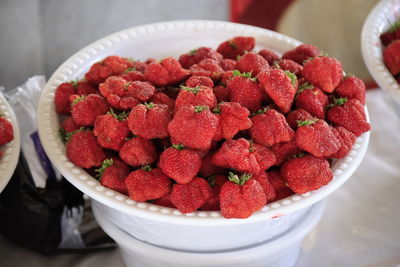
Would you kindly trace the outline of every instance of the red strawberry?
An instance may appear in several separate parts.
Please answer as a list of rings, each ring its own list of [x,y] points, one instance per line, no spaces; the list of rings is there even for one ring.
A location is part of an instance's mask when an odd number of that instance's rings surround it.
[[[207,106],[198,106],[188,105],[180,108],[168,126],[168,130],[175,143],[183,144],[185,147],[202,150],[207,150],[210,148],[212,140],[216,132],[218,124],[218,118],[209,110]]]
[[[190,73],[189,71],[183,68],[177,60],[171,57],[164,58],[159,64],[155,62],[150,64],[146,69],[145,74],[147,80],[151,82],[157,86],[161,86],[172,85],[177,84],[185,79]]]
[[[117,56],[109,56],[103,60],[92,65],[90,69],[85,75],[85,79],[89,82],[96,85],[101,83],[105,81],[109,77],[115,75],[119,75],[123,73],[126,69],[134,67],[131,60]]]
[[[335,135],[339,141],[341,145],[340,149],[337,152],[330,156],[332,158],[337,158],[337,159],[345,157],[350,151],[352,149],[352,145],[355,143],[356,137],[353,133],[340,126],[337,126],[332,129]]]
[[[360,136],[361,134],[370,130],[370,125],[367,121],[366,116],[363,105],[356,99],[338,98],[340,99],[335,99],[335,103],[330,104],[334,106],[327,110],[327,120],[328,120],[335,125],[343,127],[355,134],[356,136]]]
[[[383,45],[386,46],[390,44],[390,43],[396,39],[394,33],[395,32],[388,31],[386,32],[385,32],[380,35],[380,39]]]
[[[128,137],[130,132],[128,126],[126,119],[127,115],[126,113],[122,113],[117,115],[112,111],[107,114],[98,116],[94,124],[93,134],[97,137],[97,141],[100,146],[104,148],[112,149],[118,151],[124,143],[126,138]]]
[[[75,100],[73,100],[71,113],[74,121],[76,125],[83,126],[89,126],[94,125],[95,119],[96,121],[97,116],[105,114],[109,110],[109,106],[106,101],[102,96],[95,94],[91,94],[87,96],[80,96],[74,95],[70,98],[75,97]]]
[[[284,116],[273,109],[262,110],[260,115],[258,114],[251,118],[253,125],[250,129],[250,135],[253,141],[262,145],[267,146],[271,146],[277,143],[290,141],[294,136],[294,132],[289,126],[286,121]]]
[[[176,208],[172,202],[171,201],[171,194],[167,194],[169,195],[166,195],[158,199],[154,200],[153,199],[153,204],[165,207],[172,208]]]
[[[14,138],[13,127],[11,123],[6,119],[2,113],[0,113],[0,145],[2,145],[12,141]]]
[[[228,181],[227,177],[224,175],[215,175],[211,176],[207,179],[210,186],[212,188],[211,195],[201,207],[200,209],[206,211],[218,211],[220,210],[219,199],[219,195],[222,187],[224,183]]]
[[[69,116],[64,119],[61,124],[61,128],[66,132],[72,132],[78,130],[80,127],[75,124],[71,116]]]
[[[274,62],[278,60],[279,60],[279,56],[274,52],[268,49],[263,49],[258,52],[259,56],[260,55],[265,59],[266,59],[270,66],[274,65]]]
[[[223,174],[224,172],[224,168],[222,168],[213,164],[212,161],[213,152],[211,152],[202,158],[201,165],[199,172],[199,174],[203,177],[208,177],[217,174]]]
[[[213,88],[214,86],[213,80],[210,77],[206,76],[192,76],[186,80],[185,83],[186,86],[191,87],[203,86]]]
[[[400,40],[395,40],[386,47],[383,51],[383,59],[386,66],[392,75],[397,75],[400,71]]]
[[[145,73],[145,71],[149,64],[154,63],[156,60],[153,58],[149,58],[144,62],[136,60],[133,61],[132,65],[133,65],[131,69],[134,70],[135,70],[143,74]]]
[[[261,56],[255,53],[247,53],[240,57],[240,58],[237,62],[235,68],[241,72],[250,72],[253,77],[257,76],[257,75],[261,70],[269,68],[269,65],[267,61]]]
[[[288,187],[287,187],[286,183],[282,178],[279,171],[272,171],[266,173],[268,178],[269,183],[271,184],[274,189],[276,196],[274,200],[275,201],[277,201],[288,197],[294,194],[294,192]]]
[[[324,91],[331,94],[340,83],[343,77],[343,71],[342,66],[340,62],[334,58],[330,57],[323,56],[309,60],[304,63],[302,75],[305,79]]]
[[[234,73],[234,77],[228,81],[227,85],[227,89],[229,93],[230,102],[237,102],[242,106],[250,110],[250,112],[256,112],[260,108],[263,97],[263,92],[261,86],[252,78],[250,74],[242,74],[238,71]]]
[[[260,184],[264,191],[266,197],[266,201],[267,203],[272,201],[276,198],[276,194],[274,188],[271,183],[270,183],[268,174],[264,171],[263,171],[258,175],[253,178]]]
[[[217,100],[213,92],[212,88],[201,86],[191,87],[181,86],[181,90],[176,99],[175,104],[175,113],[183,106],[188,105],[195,105],[193,106],[202,105],[207,106],[212,109],[217,106]]]
[[[245,174],[239,177],[231,172],[228,178],[230,181],[223,184],[220,194],[220,206],[222,215],[226,218],[247,218],[255,212],[259,210],[266,205],[266,197],[262,186],[258,183],[256,179],[250,179],[252,175]]]
[[[200,62],[204,59],[209,58],[213,59],[217,61],[221,61],[223,56],[211,48],[207,47],[201,47],[190,51],[189,53],[181,55],[179,59],[179,61],[183,68],[188,69],[190,69],[191,66]]]
[[[294,61],[302,65],[305,60],[316,57],[320,54],[320,52],[319,48],[313,45],[309,44],[303,44],[298,46],[294,49],[290,50],[283,54],[282,58],[285,59],[289,59]]]
[[[339,97],[353,98],[358,99],[364,106],[365,102],[366,92],[366,88],[364,83],[360,78],[353,76],[346,76],[342,81],[336,89],[335,92]]]
[[[220,44],[217,49],[217,53],[218,52],[223,55],[224,58],[235,59],[239,56],[243,55],[246,51],[249,52],[254,49],[255,43],[255,39],[252,37],[237,36]]]
[[[251,143],[251,146],[250,151],[252,151],[260,167],[260,170],[263,171],[267,170],[270,167],[276,164],[276,157],[274,153],[268,148],[262,145],[255,143]]]
[[[80,167],[87,168],[96,167],[101,165],[103,161],[106,157],[104,152],[97,142],[91,130],[79,130],[81,131],[74,132],[68,136],[68,140],[66,144],[66,151],[67,157],[71,162]]]
[[[264,89],[267,94],[282,111],[284,114],[289,112],[296,92],[297,86],[297,79],[295,75],[287,71],[284,71],[280,69],[271,69],[264,70],[259,73],[257,77]]]
[[[175,103],[174,99],[171,98],[165,94],[160,92],[156,92],[150,100],[152,103],[157,104],[163,104],[168,106],[169,110],[174,110]]]
[[[290,127],[294,130],[296,130],[298,126],[297,125],[297,121],[302,121],[312,119],[313,117],[311,114],[304,110],[299,108],[296,109],[287,114],[286,119],[286,120]]]
[[[340,143],[336,136],[333,132],[331,127],[323,120],[315,119],[310,119],[312,120],[300,121],[298,123],[298,128],[296,131],[296,143],[298,147],[302,150],[310,153],[316,157],[328,157],[337,152],[340,147]]]
[[[249,117],[250,113],[246,108],[242,107],[239,103],[231,102],[223,102],[218,105],[219,119],[219,125],[220,123],[222,137],[226,139],[232,139],[239,131],[248,129],[253,125]]]
[[[295,103],[296,107],[304,110],[310,113],[311,115],[321,119],[325,119],[325,113],[326,107],[329,102],[328,97],[323,91],[316,87],[308,83],[307,83],[300,86],[295,99]]]
[[[329,183],[333,179],[333,175],[330,168],[329,163],[326,159],[322,158],[318,158],[311,155],[306,155],[299,158],[295,158],[291,159],[284,163],[281,169],[281,175],[283,179],[287,182],[288,187],[292,189],[296,193],[300,194],[315,190],[316,190]]]
[[[81,95],[98,94],[99,94],[97,87],[85,80],[79,80],[75,85],[76,90],[76,94]]]
[[[96,170],[99,174],[98,176],[100,179],[100,183],[104,186],[119,192],[123,194],[128,195],[128,191],[125,184],[125,178],[129,175],[130,171],[130,167],[116,157],[111,159],[107,159],[102,162],[101,168]]]
[[[134,107],[131,111],[128,118],[128,125],[133,134],[148,139],[152,139],[159,138],[161,139],[169,137],[168,129],[168,125],[171,120],[171,113],[166,105],[155,104],[151,103],[140,104]]]
[[[171,197],[171,201],[181,213],[189,213],[195,211],[202,206],[211,195],[212,191],[208,183],[203,178],[195,177],[190,183],[186,184],[175,184],[172,189]]]
[[[229,97],[230,99],[228,88],[225,86],[220,85],[215,87],[214,86],[213,92],[218,102],[229,101]]]
[[[223,68],[220,65],[219,61],[215,60],[216,59],[206,58],[208,59],[203,59],[202,61],[195,65],[191,66],[190,71],[193,76],[207,76],[211,78],[212,80],[217,81],[221,78],[221,75],[225,72]]]
[[[75,94],[75,87],[73,82],[67,82],[60,84],[56,89],[54,99],[55,107],[57,114],[62,115],[69,115],[71,111],[70,96],[74,94]]]
[[[235,140],[228,140],[224,142],[219,150],[213,155],[212,159],[212,163],[218,166],[225,168],[229,168],[234,169],[240,172],[253,173],[251,174],[258,175],[260,171],[260,167],[256,157],[251,147],[250,142],[243,138]]]
[[[293,156],[301,153],[301,151],[296,144],[295,139],[292,140],[288,142],[286,142],[278,143],[272,146],[271,149],[274,153],[276,158],[276,165],[279,166],[285,161],[289,158]]]
[[[180,184],[187,184],[196,176],[200,169],[201,163],[201,158],[198,152],[190,149],[185,149],[183,145],[175,145],[165,150],[161,153],[160,159],[159,166],[167,176],[173,179]]]
[[[136,201],[146,201],[160,198],[169,194],[172,187],[172,183],[170,179],[158,168],[151,168],[148,164],[141,169],[136,170],[132,172],[127,176],[125,180],[125,184],[128,190],[130,198]]]
[[[289,71],[297,76],[300,76],[303,69],[303,66],[299,64],[292,60],[288,59],[282,59],[278,61],[277,60],[276,65],[277,67],[283,70]]]
[[[122,78],[129,82],[136,81],[146,81],[146,77],[145,76],[142,72],[138,71],[134,68],[128,68],[123,74],[119,75]]]
[[[99,85],[99,90],[102,96],[106,98],[107,102],[113,107],[119,109],[128,109],[132,108],[140,102],[136,98],[131,95],[127,93],[127,89],[130,83],[126,80],[121,77],[116,76],[112,76],[107,78],[105,82]]]
[[[222,59],[224,60],[220,61],[220,64],[224,71],[228,71],[233,70],[235,69],[236,61],[232,59]]]
[[[234,76],[242,76],[246,77],[251,78],[251,75],[247,74],[242,74],[238,71],[233,70],[229,70],[222,74],[220,84],[221,85],[226,87],[230,79],[231,80]],[[235,72],[235,75],[234,74]]]
[[[119,152],[120,158],[126,163],[134,167],[139,167],[153,163],[157,160],[158,154],[154,145],[150,140],[145,139],[141,137],[134,137],[134,138],[127,140],[122,146]]]

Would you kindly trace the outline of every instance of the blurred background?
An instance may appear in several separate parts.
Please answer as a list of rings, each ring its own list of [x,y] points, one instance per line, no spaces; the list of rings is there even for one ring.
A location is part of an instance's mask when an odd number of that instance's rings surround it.
[[[27,78],[37,74],[44,74],[48,78],[62,62],[83,47],[108,34],[130,27],[147,23],[170,20],[193,19],[229,20],[271,29],[291,36],[303,42],[315,44],[330,55],[336,57],[343,62],[345,70],[361,77],[370,87],[370,77],[363,63],[360,48],[360,37],[362,25],[368,13],[379,0],[209,0],[117,0],[113,1],[109,0],[0,0],[0,85],[8,90],[23,83]]]

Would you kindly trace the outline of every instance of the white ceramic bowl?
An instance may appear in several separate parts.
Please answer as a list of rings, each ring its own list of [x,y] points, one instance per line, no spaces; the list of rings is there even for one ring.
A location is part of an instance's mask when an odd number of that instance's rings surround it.
[[[261,266],[268,267],[289,267],[294,265],[300,252],[303,239],[315,226],[319,222],[324,210],[324,202],[322,201],[311,207],[290,230],[275,238],[256,245],[240,249],[219,252],[213,251],[198,253],[186,251],[173,250],[151,245],[140,241],[126,233],[104,217],[102,211],[95,206],[93,208],[94,215],[99,224],[109,236],[115,240],[119,247],[126,265],[130,267],[150,267],[169,266],[177,267],[196,266],[257,267]]]
[[[18,162],[20,150],[20,134],[17,120],[15,115],[12,109],[4,97],[2,93],[0,93],[0,111],[4,113],[6,118],[12,123],[13,127],[14,136],[14,140],[0,147],[1,151],[4,153],[2,158],[0,158],[0,194],[5,187],[8,183],[13,174],[15,169]]]
[[[278,222],[288,227],[297,221],[292,218],[298,215],[284,216],[306,208],[326,197],[338,188],[349,178],[359,165],[367,149],[369,138],[369,132],[362,135],[357,140],[348,156],[334,163],[332,169],[334,177],[330,184],[318,190],[299,195],[295,195],[267,205],[247,219],[243,220],[223,218],[219,212],[195,212],[188,214],[183,214],[174,209],[166,208],[150,204],[133,201],[126,196],[104,187],[95,179],[69,161],[66,156],[65,147],[58,135],[59,121],[55,111],[53,98],[55,90],[60,83],[82,77],[93,63],[109,55],[129,56],[143,61],[148,57],[162,58],[170,55],[175,56],[200,46],[206,46],[215,47],[223,41],[238,35],[252,36],[256,38],[256,50],[263,48],[269,48],[280,54],[297,46],[300,42],[278,33],[256,27],[226,22],[212,21],[174,21],[146,25],[132,28],[115,33],[91,44],[75,54],[59,67],[51,77],[43,91],[40,101],[38,112],[38,119],[39,133],[43,146],[51,161],[64,176],[74,185],[97,202],[103,204],[103,212],[118,221],[118,226],[125,226],[133,232],[138,232],[134,229],[139,225],[151,230],[153,226],[157,228],[160,224],[185,225],[186,231],[180,234],[190,240],[198,226],[220,226],[220,230],[231,226],[233,231],[226,231],[225,239],[235,240],[237,235],[251,224],[260,222],[257,227],[250,227],[255,233],[263,232],[263,228],[273,222],[266,222],[272,218],[282,217]],[[203,236],[202,242],[208,242],[209,235],[200,231],[197,236]],[[186,242],[175,246],[185,246]]]
[[[400,86],[386,67],[383,61],[382,50],[383,46],[380,40],[380,34],[386,31],[390,26],[390,24],[400,19],[400,0],[383,0],[376,5],[371,11],[366,20],[363,26],[361,38],[361,44],[363,59],[369,71],[374,79],[383,90],[387,91],[396,102],[400,105]]]

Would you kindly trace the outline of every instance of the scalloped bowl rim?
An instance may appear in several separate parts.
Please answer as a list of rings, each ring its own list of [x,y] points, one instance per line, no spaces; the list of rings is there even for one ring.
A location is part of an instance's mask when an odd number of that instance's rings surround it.
[[[368,132],[357,138],[353,148],[345,158],[338,160],[332,169],[335,178],[327,185],[317,190],[303,194],[297,194],[282,200],[270,203],[247,219],[226,219],[217,211],[198,211],[187,214],[183,214],[175,209],[154,205],[149,203],[137,202],[124,195],[103,186],[95,179],[88,174],[82,169],[76,166],[67,159],[65,152],[65,146],[61,141],[58,134],[59,123],[53,103],[55,87],[62,82],[72,79],[67,77],[77,70],[89,66],[82,66],[85,60],[92,58],[91,63],[95,62],[94,58],[98,51],[102,51],[108,47],[120,42],[128,42],[132,38],[139,38],[148,34],[155,34],[159,31],[225,31],[229,31],[233,35],[247,35],[254,36],[256,40],[263,39],[275,45],[275,47],[288,46],[292,48],[300,44],[297,40],[272,31],[256,27],[228,22],[214,21],[191,20],[189,21],[173,21],[142,25],[117,32],[92,43],[76,53],[68,59],[56,70],[47,83],[42,93],[38,110],[38,117],[39,135],[45,150],[53,164],[71,183],[90,197],[110,207],[131,215],[153,220],[186,225],[209,225],[240,224],[248,222],[255,222],[285,215],[310,206],[329,195],[338,188],[352,175],[359,165],[367,150],[370,133]],[[368,112],[366,108],[367,117]]]

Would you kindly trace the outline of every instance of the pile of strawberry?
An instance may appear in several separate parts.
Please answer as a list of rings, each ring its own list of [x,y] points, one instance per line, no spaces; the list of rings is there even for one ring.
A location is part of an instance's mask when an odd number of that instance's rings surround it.
[[[383,52],[383,60],[387,68],[397,81],[400,85],[400,21],[396,21],[388,30],[380,35],[381,41],[384,47]]]
[[[10,142],[14,139],[13,127],[10,121],[6,119],[4,114],[0,111],[0,146],[1,146]],[[0,159],[3,155],[3,153],[0,149]]]
[[[170,57],[157,61],[151,58],[143,62],[115,56],[110,56],[94,64],[86,74],[84,80],[60,84],[55,93],[55,107],[58,114],[67,116],[62,122],[62,129],[66,138],[66,152],[70,161],[100,178],[103,185],[127,195],[135,201],[146,201],[159,205],[176,208],[184,214],[199,210],[220,210],[225,218],[246,218],[270,202],[285,198],[295,193],[303,193],[317,189],[331,181],[333,177],[330,167],[331,159],[342,158],[349,152],[357,137],[370,129],[364,112],[365,96],[365,86],[359,78],[352,76],[343,77],[342,63],[332,57],[322,56],[318,48],[306,43],[285,53],[281,58],[271,50],[263,49],[257,53],[252,51],[255,45],[255,38],[239,36],[221,43],[216,51],[207,47],[200,47],[180,56],[178,60]]]

